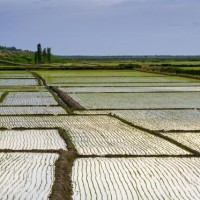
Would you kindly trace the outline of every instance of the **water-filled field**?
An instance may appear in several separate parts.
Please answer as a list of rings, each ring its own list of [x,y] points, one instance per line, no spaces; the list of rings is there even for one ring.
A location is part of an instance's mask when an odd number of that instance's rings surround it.
[[[5,107],[0,107],[0,115],[56,115],[67,114],[67,113],[62,107],[56,106],[30,106],[16,107],[9,106]]]
[[[200,179],[199,174],[200,158],[91,158],[87,159],[80,159],[76,160],[73,169],[73,173],[72,177],[74,189],[73,200],[90,199],[124,199],[128,200],[133,199],[148,199],[152,200],[159,199],[181,199],[190,200],[199,199],[199,189]]]
[[[3,149],[22,150],[26,149],[27,150],[39,149],[37,150],[45,149],[43,150],[51,149],[49,150],[61,149],[65,149],[66,151],[66,145],[64,141],[60,136],[57,130],[7,130],[5,131],[0,131],[0,137],[1,139],[0,144],[0,148]]]
[[[46,105],[48,106],[53,105],[58,105],[57,101],[54,98],[51,94],[52,93],[46,92],[10,92],[2,104],[3,105],[7,105],[11,106],[16,105],[21,105],[25,106],[30,105],[34,105],[36,106],[43,105],[41,106]]]
[[[199,117],[200,119],[200,110],[194,109],[179,109],[181,110],[174,109],[164,110],[160,109],[162,110],[103,110],[77,111],[74,113],[79,114],[98,115],[107,114],[111,114],[116,116],[120,118],[137,126],[145,128],[151,130],[157,130],[155,131],[162,130],[166,131],[175,130],[182,130],[186,131],[193,130],[200,130]]]
[[[44,154],[34,153],[0,153],[0,161],[1,159],[0,168],[0,189],[1,187],[0,193],[1,199],[36,199],[40,200],[47,199],[51,193],[53,183],[54,183],[55,166],[54,165],[59,155],[57,154],[50,154],[42,153]]]
[[[200,104],[199,95],[200,93],[194,92],[184,92],[180,93],[178,92],[173,93],[175,92],[168,93],[158,92],[156,93],[83,93],[69,94],[73,99],[79,103],[84,107],[87,109],[143,109],[154,109],[175,108],[173,109],[180,108],[200,108]]]
[[[200,193],[199,187],[200,181],[199,175],[200,143],[199,137],[200,129],[200,80],[196,79],[143,72],[131,70],[71,70],[43,71],[1,71],[0,76],[0,191],[0,199],[81,199],[126,200],[137,199],[142,200],[150,199],[154,200],[159,199],[199,199]]]
[[[164,92],[200,92],[200,87],[169,87],[165,86],[167,87],[62,87],[61,90],[68,93],[142,93]]]

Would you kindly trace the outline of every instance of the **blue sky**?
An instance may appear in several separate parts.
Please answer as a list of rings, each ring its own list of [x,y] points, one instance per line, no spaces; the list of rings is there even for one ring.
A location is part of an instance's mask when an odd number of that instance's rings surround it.
[[[37,43],[41,43],[43,47],[50,46],[54,54],[65,55],[200,55],[200,0],[0,0],[0,45],[15,46],[19,48],[26,49],[35,50]]]

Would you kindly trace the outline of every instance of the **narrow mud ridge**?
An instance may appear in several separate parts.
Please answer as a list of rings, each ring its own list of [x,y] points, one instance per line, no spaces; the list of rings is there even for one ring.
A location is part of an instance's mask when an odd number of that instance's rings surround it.
[[[156,130],[156,132],[161,133],[192,133],[190,132],[195,133],[200,133],[200,130],[182,130],[178,129],[180,130]]]
[[[77,150],[75,148],[74,144],[73,144],[69,135],[64,129],[60,128],[58,128],[59,133],[60,135],[65,141],[66,142],[68,151],[61,150],[59,151],[60,155],[60,156],[55,165],[55,181],[53,185],[52,192],[50,196],[50,200],[72,200],[73,191],[72,180],[71,181],[72,168],[75,160],[78,156]]]
[[[51,93],[54,98],[58,103],[58,105],[62,107],[67,113],[71,114],[72,113],[71,109],[67,106],[66,105],[62,100],[63,99],[60,99],[57,95],[50,87],[46,86],[47,87],[49,92]]]
[[[62,91],[57,87],[53,86],[48,87],[55,92],[60,98],[70,109],[75,110],[85,110],[85,108],[73,99],[66,93]]]
[[[45,150],[33,149],[28,150],[26,149],[21,150],[17,149],[19,150],[7,149],[0,149],[0,153],[59,153],[57,152],[61,150],[52,150],[54,149],[50,150],[47,150],[43,149]]]
[[[67,113],[71,113],[70,109],[66,106],[65,105],[62,101],[58,98],[56,93],[48,86],[46,80],[39,74],[35,72],[31,72],[33,71],[29,72],[35,77],[36,77],[38,81],[40,86],[45,86],[46,89],[51,93],[54,98],[58,103],[59,107],[60,106],[65,110],[66,110]]]
[[[168,155],[164,154],[158,155],[151,154],[153,155],[124,155],[118,154],[116,155],[108,154],[103,156],[97,155],[80,155],[78,156],[79,160],[81,158],[188,158],[195,157],[200,158],[200,155],[192,155],[194,154],[189,155],[185,154],[177,155]]]
[[[75,158],[72,152],[60,151],[60,155],[58,160],[56,161],[55,166],[56,170],[55,171],[55,180],[52,188],[52,192],[49,198],[51,200],[72,200],[73,190],[71,178],[72,168]]]
[[[112,111],[118,111],[122,110],[121,111],[125,110],[126,112],[126,110],[130,111],[134,111],[147,110],[147,111],[150,110],[160,111],[164,110],[162,111],[167,110],[200,110],[200,108],[129,108],[131,109],[127,108],[108,108],[110,109],[106,108],[97,108],[91,109],[93,108],[88,108],[87,111],[109,111],[107,112]]]
[[[41,86],[47,86],[46,80],[40,75],[39,74],[34,72],[30,72],[34,77],[38,79],[40,87]]]

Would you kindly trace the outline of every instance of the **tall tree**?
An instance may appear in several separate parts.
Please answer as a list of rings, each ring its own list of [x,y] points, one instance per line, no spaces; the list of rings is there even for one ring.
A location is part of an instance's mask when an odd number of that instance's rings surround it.
[[[42,62],[42,49],[41,44],[38,44],[37,47],[37,54],[38,60],[38,64],[41,64]]]
[[[38,64],[38,53],[36,51],[34,55],[35,64]]]
[[[47,59],[48,63],[51,63],[51,48],[47,48]]]
[[[47,51],[45,47],[43,50],[42,58],[43,56],[43,62],[46,63],[47,61]]]

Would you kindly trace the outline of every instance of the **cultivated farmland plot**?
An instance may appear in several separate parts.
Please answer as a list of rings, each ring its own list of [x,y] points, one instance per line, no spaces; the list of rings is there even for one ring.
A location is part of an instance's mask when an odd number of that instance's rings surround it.
[[[192,109],[193,110],[107,110],[97,111],[93,110],[89,111],[75,111],[76,114],[90,114],[94,115],[99,114],[99,115],[106,114],[112,114],[117,116],[121,118],[138,126],[143,127],[150,130],[163,130],[167,131],[174,130],[200,130],[200,125],[199,121],[200,117],[200,110],[196,110]]]
[[[157,74],[153,73],[142,72],[131,70],[74,70],[56,71],[56,70],[51,72],[47,71],[37,71],[37,73],[38,73],[46,78],[49,77],[53,77],[51,78],[58,77],[63,77],[78,76],[85,77],[83,76],[90,77],[122,77],[120,76],[129,77],[144,77],[148,76],[153,77],[159,76],[157,77],[165,77],[166,75]]]
[[[199,121],[200,117],[200,111],[198,110],[137,110],[133,111],[129,110],[131,111],[112,111],[112,113],[136,125],[152,130],[163,130],[167,131],[172,130],[200,130],[200,125]]]
[[[45,87],[41,86],[20,86],[22,87],[16,86],[0,86],[0,91],[9,92],[48,92],[48,91]]]
[[[154,92],[196,92],[200,92],[200,87],[71,87],[63,88],[65,87],[61,88],[59,88],[63,91],[69,93],[140,93],[149,92],[147,93]]]
[[[7,75],[5,76],[0,76],[0,79],[26,79],[24,80],[31,79],[36,79],[36,77],[32,76],[33,75],[29,76],[24,76],[16,75],[18,76],[12,75]]]
[[[0,131],[0,149],[22,150],[55,150],[62,149],[66,150],[66,145],[64,141],[60,136],[57,130],[9,130],[7,131]]]
[[[75,115],[55,116],[67,113],[58,103],[47,89],[38,85],[38,80],[29,72],[11,72],[0,74],[0,95],[7,91],[9,92],[0,107],[0,151],[7,151],[49,151],[67,150],[67,145],[59,133],[58,127],[66,130],[79,154],[74,164],[72,172],[73,193],[73,199],[114,199],[129,200],[134,199],[151,200],[162,199],[199,200],[200,194],[200,158],[193,157],[192,149],[200,152],[200,139],[198,139],[200,132],[200,99],[200,80],[178,77],[173,77],[150,73],[139,72],[131,70],[117,70],[73,71],[68,70],[64,71],[40,71],[36,72],[46,79],[48,85],[65,86],[60,88],[88,110],[82,111],[75,111]],[[0,199],[48,199],[55,179],[55,163],[60,155],[53,153],[0,153]],[[125,120],[137,126],[132,126],[122,122]],[[100,156],[97,158],[89,158],[93,155]],[[104,155],[108,156],[116,158],[103,158]],[[164,136],[170,137],[169,142]],[[109,114],[116,115],[117,117],[107,115]],[[124,158],[128,155],[133,158]],[[133,128],[138,126],[142,128]]]
[[[142,131],[138,130],[127,125],[114,118],[106,116],[59,116],[57,117],[1,117],[0,122],[1,126],[11,129],[12,128],[18,128],[22,127],[27,128],[49,128],[60,127],[66,129],[69,133],[73,142],[75,145],[79,153],[83,155],[90,155],[94,154],[99,155],[112,154],[116,155],[119,154],[123,155],[127,154],[132,155],[160,155],[164,154],[171,155],[177,155],[190,154],[190,153],[164,140],[152,135]]]
[[[162,134],[175,140],[195,150],[200,152],[200,131],[199,133],[197,132],[178,132],[176,133],[162,133]]]
[[[86,158],[88,159],[83,158],[75,161],[72,177],[74,191],[73,198],[74,200],[89,199],[87,200],[98,199],[118,199],[122,200],[139,199],[146,199],[151,200],[160,199],[199,200],[200,192],[199,186],[200,184],[200,158]]]
[[[191,82],[200,82],[199,80],[192,79],[180,77],[67,77],[49,78],[47,77],[46,79],[49,85],[50,84],[56,84],[75,83],[116,83],[148,83],[146,82],[153,83],[161,83],[159,82],[167,83],[171,83],[184,82],[182,83]]]
[[[200,83],[196,82],[190,82],[178,83],[180,82],[174,83],[169,83],[171,82],[165,83],[160,82],[154,83],[131,83],[118,82],[114,83],[60,83],[54,84],[50,83],[50,85],[60,86],[67,87],[113,87],[111,88],[116,87],[197,87],[195,86],[199,87],[200,85]]]
[[[47,199],[51,193],[52,186],[54,182],[55,167],[54,165],[59,156],[57,154],[53,154],[41,153],[43,154],[35,153],[0,153],[0,189],[1,187],[0,193],[0,197],[2,200],[10,199],[33,199],[42,200]]]
[[[0,85],[9,86],[37,86],[38,84],[38,80],[36,79],[0,79]]]
[[[88,123],[84,123],[84,125],[77,125],[70,128],[70,133],[73,143],[74,143],[79,154],[84,155],[106,155],[110,154],[115,155],[159,155],[163,154],[172,155],[189,154],[189,153],[170,143],[162,139],[145,132],[138,130],[116,120],[113,124],[106,124],[106,126],[97,126],[94,124]]]
[[[2,74],[4,75],[0,75],[0,79],[33,79],[37,78],[33,76],[34,75],[28,74],[23,74],[25,75],[17,74]]]
[[[56,115],[67,114],[67,113],[62,107],[56,106],[52,107],[54,106],[49,107],[45,106],[33,107],[14,107],[11,106],[7,107],[0,107],[0,115]]]
[[[125,111],[132,111],[130,110],[120,110],[122,111],[118,110],[76,110],[75,109],[74,114],[81,115],[103,115],[114,114],[112,113],[116,112],[120,111],[118,112]]]
[[[53,105],[58,105],[57,101],[54,98],[50,92],[12,92],[8,94],[8,95],[2,104],[3,105],[11,105],[9,106],[16,105],[35,105],[37,106],[42,105],[40,106],[44,105],[48,106]]]
[[[84,107],[88,109],[137,109],[168,108],[200,108],[200,101],[199,99],[200,93],[196,92],[183,92],[179,93],[125,93],[122,94],[118,93],[83,93],[69,94],[72,98]]]
[[[102,126],[106,128],[106,126],[113,123],[114,124],[119,123],[120,121],[108,116],[43,116],[39,117],[33,116],[22,116],[24,117],[18,116],[1,116],[0,119],[0,128],[5,128],[9,129],[18,128],[43,128],[41,127],[47,128],[51,128],[60,127],[66,129],[70,129],[70,127],[75,127],[73,128],[81,127],[79,128],[84,127],[84,124],[92,124],[89,126],[93,127],[98,126]]]
[[[18,71],[1,71],[0,76],[0,78],[35,78],[32,74],[24,71],[16,72]]]

